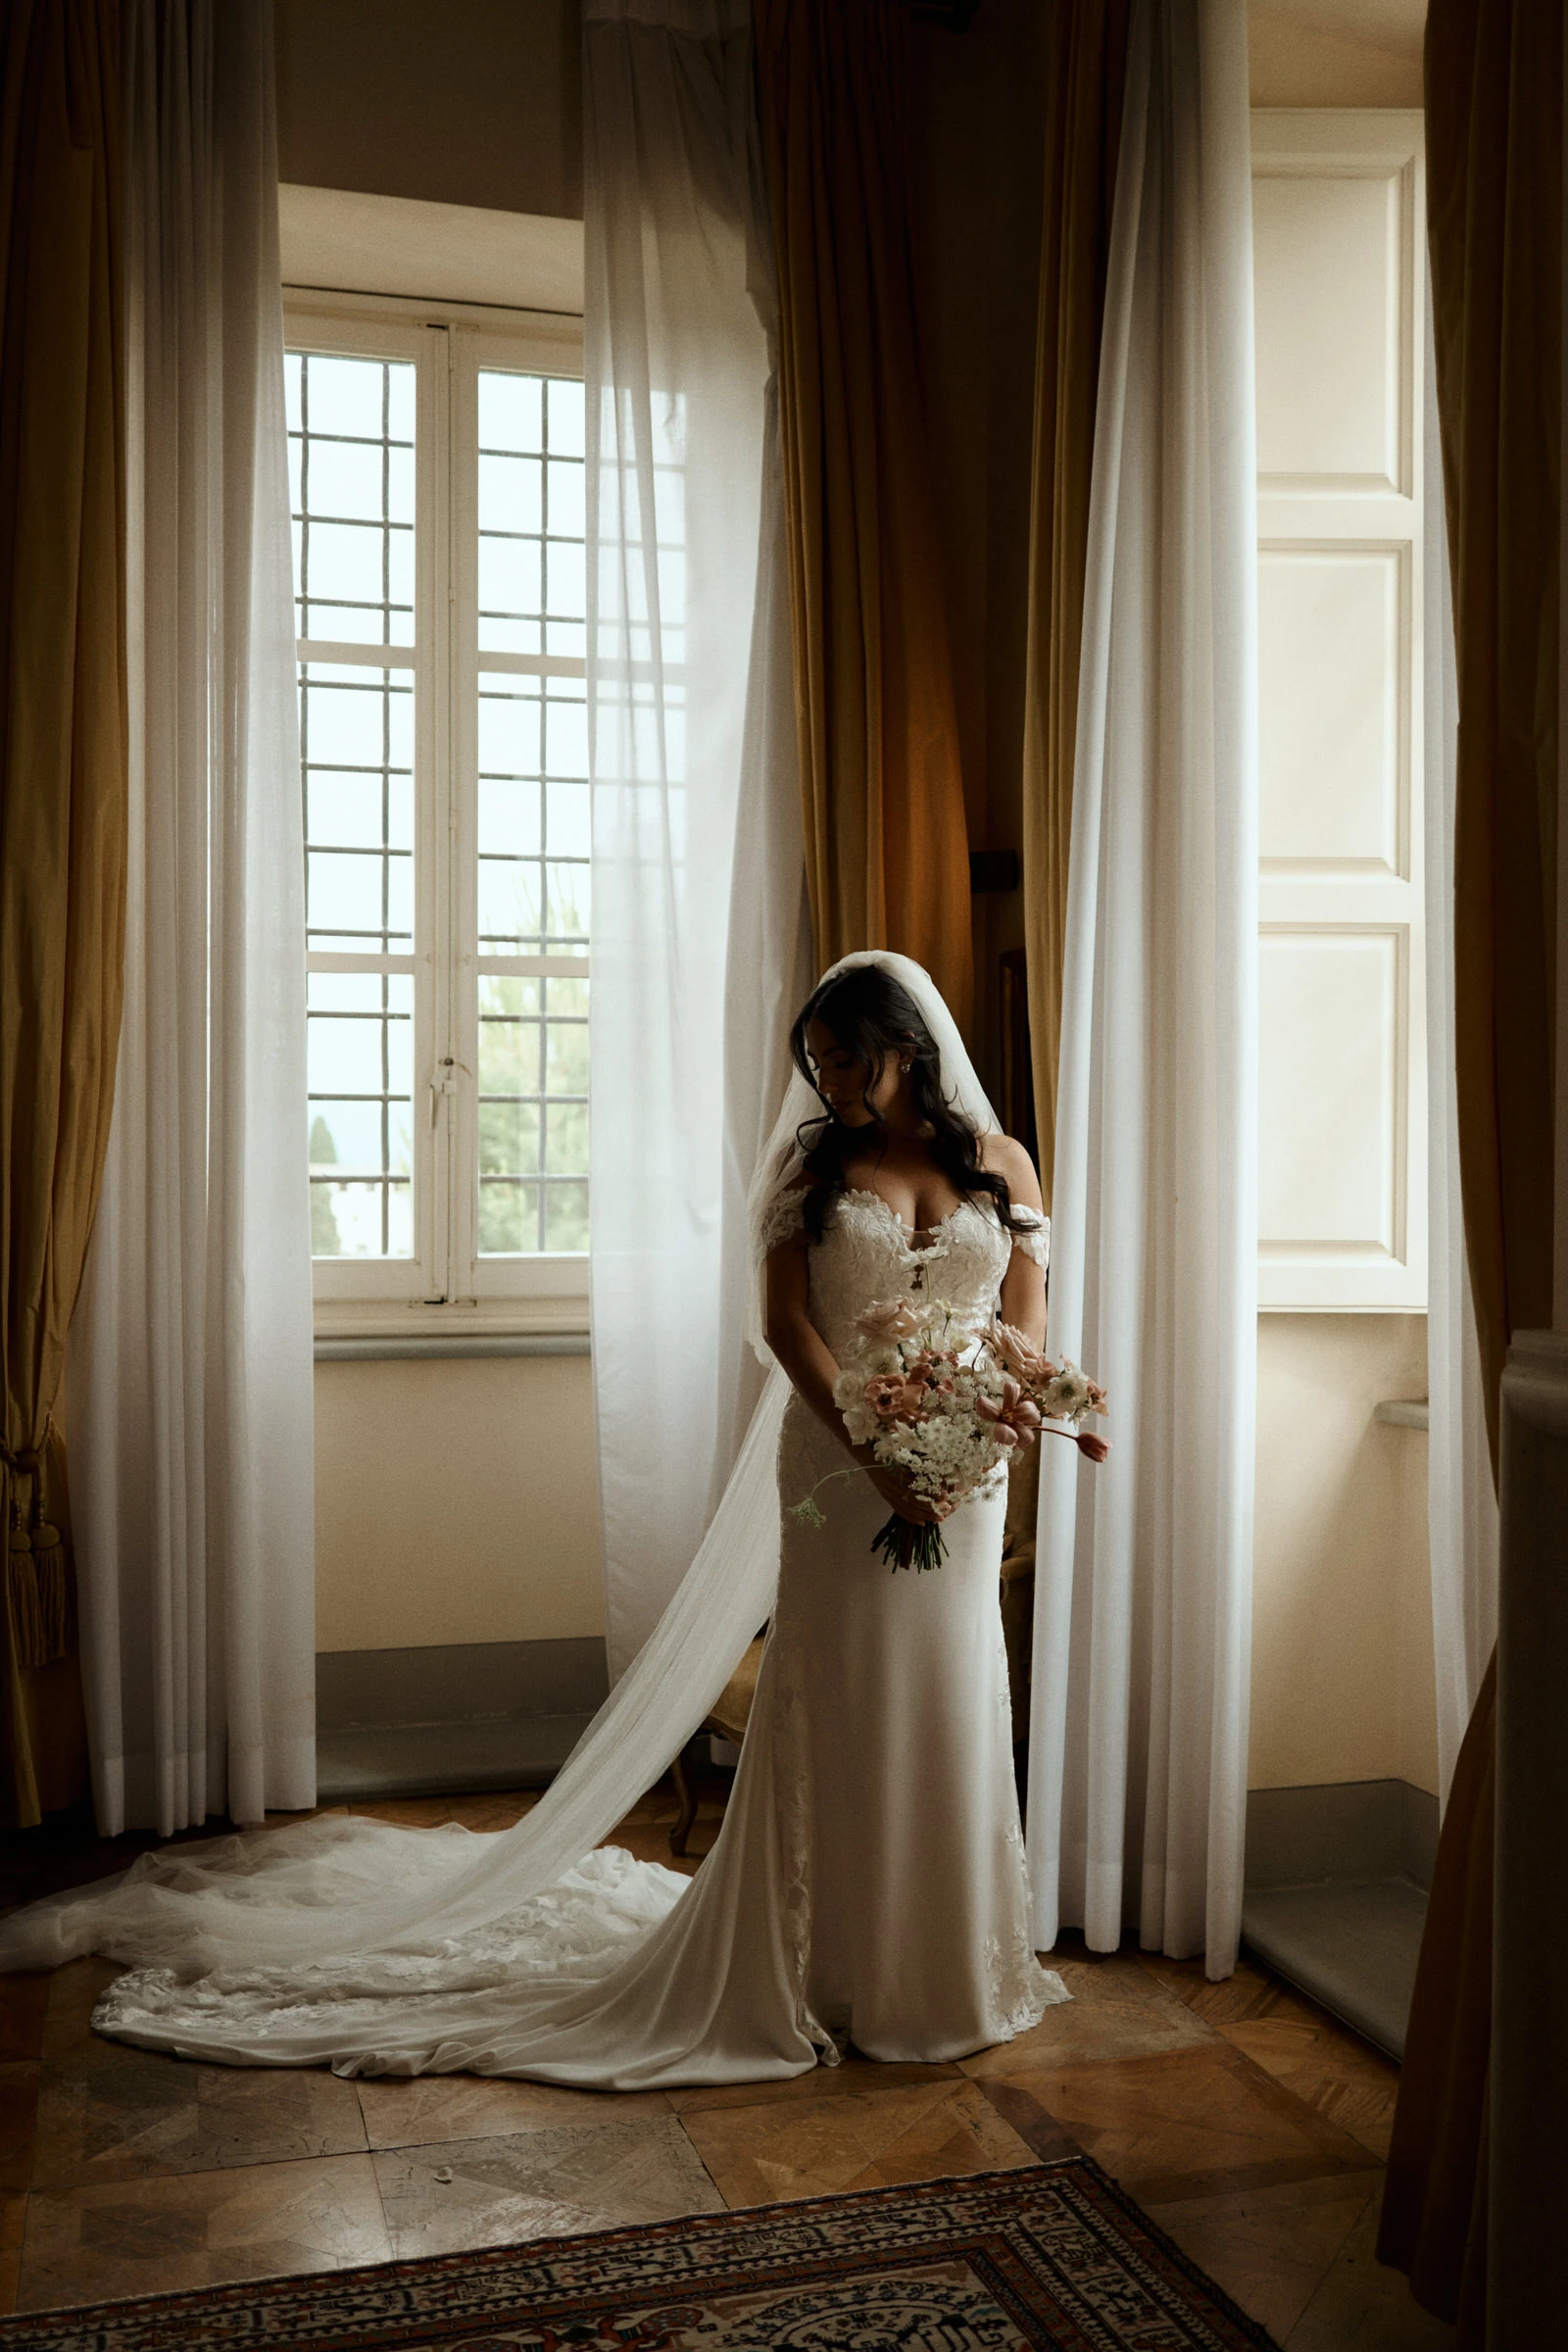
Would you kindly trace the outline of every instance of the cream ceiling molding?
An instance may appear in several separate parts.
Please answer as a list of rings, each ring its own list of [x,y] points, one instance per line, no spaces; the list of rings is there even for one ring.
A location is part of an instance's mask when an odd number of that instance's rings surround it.
[[[583,307],[583,225],[577,220],[288,183],[279,184],[279,215],[283,280],[295,286],[581,315]]]
[[[1253,107],[1337,108],[1418,108],[1422,100],[1422,49],[1426,0],[1249,0],[1250,88]]]
[[[1364,46],[1419,61],[1422,53],[1427,0],[1250,0],[1251,13],[1306,32]]]

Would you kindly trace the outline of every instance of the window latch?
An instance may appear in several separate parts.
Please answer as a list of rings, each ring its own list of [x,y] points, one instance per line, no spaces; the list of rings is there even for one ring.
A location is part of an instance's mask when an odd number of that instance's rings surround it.
[[[453,1055],[442,1056],[430,1080],[430,1114],[432,1128],[436,1123],[442,1099],[456,1091],[458,1084],[458,1074],[469,1075],[466,1067]]]

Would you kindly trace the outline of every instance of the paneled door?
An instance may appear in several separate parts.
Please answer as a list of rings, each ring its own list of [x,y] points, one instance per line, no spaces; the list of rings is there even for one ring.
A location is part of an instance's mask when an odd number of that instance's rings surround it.
[[[1422,834],[1421,392],[1425,298],[1422,119],[1418,112],[1266,111],[1252,115],[1259,492],[1260,955],[1259,1306],[1276,1310],[1421,1310],[1426,1304],[1426,1122]]]

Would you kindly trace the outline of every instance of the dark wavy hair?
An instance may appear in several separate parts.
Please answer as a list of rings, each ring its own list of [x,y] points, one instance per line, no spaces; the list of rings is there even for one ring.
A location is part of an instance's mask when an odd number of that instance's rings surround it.
[[[804,1122],[797,1132],[809,1184],[802,1208],[808,1238],[821,1241],[830,1203],[847,1190],[846,1164],[863,1150],[885,1144],[886,1132],[867,1100],[874,1076],[889,1049],[910,1057],[909,1082],[914,1104],[928,1132],[932,1160],[961,1196],[988,1198],[1004,1229],[1018,1231],[1005,1179],[981,1165],[978,1131],[965,1113],[942,1095],[940,1054],[916,1003],[901,982],[880,965],[869,962],[826,978],[813,992],[792,1025],[790,1043],[795,1065],[814,1089],[816,1083],[807,1043],[808,1026],[818,1021],[863,1068],[862,1100],[875,1124],[852,1129],[825,1107],[819,1119]]]

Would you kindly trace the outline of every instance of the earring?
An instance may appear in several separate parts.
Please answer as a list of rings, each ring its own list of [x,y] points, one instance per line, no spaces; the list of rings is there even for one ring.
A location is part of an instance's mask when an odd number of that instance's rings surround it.
[[[912,1065],[909,1060],[903,1060],[899,1065],[902,1074],[908,1075]]]

